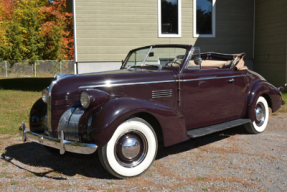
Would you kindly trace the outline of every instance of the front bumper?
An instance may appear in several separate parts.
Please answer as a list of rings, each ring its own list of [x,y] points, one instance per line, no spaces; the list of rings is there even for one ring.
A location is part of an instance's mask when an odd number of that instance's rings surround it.
[[[97,145],[93,144],[81,143],[68,141],[64,140],[64,133],[62,130],[60,139],[53,138],[48,136],[38,134],[30,131],[26,129],[25,123],[22,122],[20,129],[23,142],[25,142],[28,140],[39,143],[39,144],[58,149],[60,150],[60,154],[64,154],[66,152],[65,151],[82,154],[90,154],[94,153],[97,149]]]

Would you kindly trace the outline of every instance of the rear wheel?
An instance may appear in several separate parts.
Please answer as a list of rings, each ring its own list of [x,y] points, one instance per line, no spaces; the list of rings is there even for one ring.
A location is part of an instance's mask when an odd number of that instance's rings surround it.
[[[268,123],[269,117],[269,111],[268,104],[265,98],[261,96],[260,96],[257,101],[254,109],[255,117],[255,121],[249,124],[246,124],[245,127],[248,132],[251,133],[255,134],[263,132],[266,128]]]
[[[98,150],[100,160],[105,169],[110,173],[116,177],[120,178],[124,178],[137,176],[141,174],[147,170],[150,166],[156,157],[158,144],[157,139],[155,132],[149,123],[144,120],[140,118],[133,118],[124,122],[117,128],[109,142],[104,146]]]

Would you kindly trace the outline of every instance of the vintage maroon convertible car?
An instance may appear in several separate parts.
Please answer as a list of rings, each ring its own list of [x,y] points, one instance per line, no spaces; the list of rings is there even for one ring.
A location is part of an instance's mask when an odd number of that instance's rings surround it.
[[[244,124],[249,133],[262,133],[267,126],[269,115],[269,106],[273,112],[278,110],[283,102],[281,92],[283,88],[277,88],[266,81],[263,77],[244,66],[244,53],[240,54],[200,53],[199,49],[188,45],[154,45],[131,50],[123,62],[120,70],[96,73],[72,75],[57,75],[49,87],[43,90],[42,98],[35,103],[30,112],[30,131],[26,129],[23,122],[21,128],[23,141],[30,140],[45,145],[49,149],[59,149],[62,155],[66,151],[83,154],[93,154],[97,149],[102,164],[108,172],[117,177],[121,178],[137,176],[148,169],[156,157],[158,145],[158,140],[162,139],[165,146],[173,145],[194,138]]]

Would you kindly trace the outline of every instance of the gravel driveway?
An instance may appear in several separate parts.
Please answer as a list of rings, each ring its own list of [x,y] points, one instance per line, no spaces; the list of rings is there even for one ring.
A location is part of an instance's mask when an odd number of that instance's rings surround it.
[[[171,191],[281,191],[287,191],[287,131],[286,127],[287,115],[283,113],[277,113],[271,116],[267,129],[263,134],[253,135],[247,133],[242,126],[200,138],[192,140],[166,148],[160,146],[157,158],[150,169],[139,177],[123,180],[115,179],[108,174],[101,165],[99,160],[97,154],[87,156],[67,153],[63,156],[50,154],[43,146],[33,143],[21,143],[20,136],[0,135],[0,148],[1,152],[0,167],[0,191],[61,191],[65,190],[70,191]]]

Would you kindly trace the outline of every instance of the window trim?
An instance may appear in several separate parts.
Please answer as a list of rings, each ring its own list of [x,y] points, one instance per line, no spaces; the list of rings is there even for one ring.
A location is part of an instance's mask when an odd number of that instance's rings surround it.
[[[181,22],[182,18],[181,20],[182,15],[181,10],[182,9],[181,6],[181,0],[178,0],[178,34],[163,34],[161,33],[162,29],[161,24],[162,19],[161,16],[161,0],[158,0],[158,37],[163,38],[177,38],[182,36],[182,30],[181,28],[182,24]]]
[[[197,4],[197,0],[193,0],[193,36],[194,38],[203,37],[216,37],[216,5],[215,7],[216,0],[212,0],[212,32],[214,33],[210,34],[206,35],[207,34],[197,34],[196,31],[197,31],[196,28],[197,10],[196,11]]]

